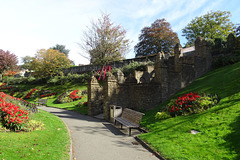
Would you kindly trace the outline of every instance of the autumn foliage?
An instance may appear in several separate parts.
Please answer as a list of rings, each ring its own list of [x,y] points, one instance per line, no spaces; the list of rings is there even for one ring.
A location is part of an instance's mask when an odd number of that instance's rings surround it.
[[[5,73],[3,72],[17,69],[17,66],[18,60],[16,55],[7,51],[6,52],[0,49],[0,74]]]
[[[67,56],[63,53],[61,53],[57,50],[50,49],[46,50],[44,49],[40,49],[42,50],[39,50],[35,57],[33,59],[31,63],[31,69],[34,70],[34,74],[37,76],[42,77],[51,77],[56,74],[63,70],[61,69],[67,68],[69,67],[71,62],[70,61]]]
[[[129,46],[129,41],[126,37],[126,30],[125,30],[119,25],[115,25],[110,19],[109,14],[103,14],[101,18],[97,19],[99,20],[91,23],[91,27],[88,27],[88,29],[84,34],[84,36],[82,40],[82,44],[79,44],[84,51],[89,55],[87,56],[82,55],[83,57],[88,58],[89,58],[91,63],[94,64],[104,65],[105,64],[113,61],[117,61],[122,59],[124,55],[128,50]]]
[[[173,50],[176,44],[179,43],[179,39],[178,38],[177,33],[173,32],[173,31],[170,26],[170,23],[166,22],[166,20],[164,19],[159,19],[152,23],[150,27],[144,27],[141,31],[141,33],[139,39],[140,42],[135,46],[136,57],[146,56],[154,54],[161,52],[173,54]]]
[[[6,71],[4,74],[4,76],[12,76],[17,74],[17,72],[15,71]]]

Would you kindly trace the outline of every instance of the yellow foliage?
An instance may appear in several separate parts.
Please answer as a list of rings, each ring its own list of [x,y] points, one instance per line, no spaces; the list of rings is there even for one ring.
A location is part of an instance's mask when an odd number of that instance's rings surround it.
[[[52,76],[55,74],[59,73],[62,69],[67,68],[70,66],[71,62],[68,58],[64,53],[60,53],[58,50],[48,49],[49,50],[44,49],[40,49],[35,56],[33,60],[31,65],[31,69],[34,70],[36,75],[40,77],[47,77]]]

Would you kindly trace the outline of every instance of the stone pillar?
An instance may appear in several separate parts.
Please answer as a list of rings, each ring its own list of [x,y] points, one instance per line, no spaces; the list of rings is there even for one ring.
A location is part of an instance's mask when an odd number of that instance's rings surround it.
[[[208,43],[208,42],[200,37],[198,37],[195,42],[195,55],[202,59],[204,59],[205,63],[205,66],[201,66],[204,67],[205,72],[210,70],[211,69],[212,61],[212,56],[209,44]]]
[[[103,109],[102,102],[102,96],[100,96],[102,91],[102,88],[100,87],[98,82],[96,78],[93,76],[89,82],[88,85],[88,115],[92,115],[90,116],[96,115],[101,113]]]
[[[106,120],[110,120],[110,106],[111,102],[113,102],[112,96],[115,94],[117,87],[118,86],[116,78],[110,73],[109,72],[103,83],[103,98],[104,96],[103,102],[104,118]]]
[[[119,84],[120,82],[120,84],[124,83],[125,80],[124,75],[122,71],[118,69],[115,75],[116,78]]]
[[[181,50],[181,46],[178,42],[174,48],[174,71],[177,72],[181,72],[182,70],[182,61],[180,59]]]
[[[166,100],[168,96],[168,66],[164,63],[164,59],[162,58],[161,54],[158,54],[157,59],[155,65],[155,72],[154,83],[160,84],[162,89],[162,94],[161,92],[162,96],[161,97],[162,101]]]

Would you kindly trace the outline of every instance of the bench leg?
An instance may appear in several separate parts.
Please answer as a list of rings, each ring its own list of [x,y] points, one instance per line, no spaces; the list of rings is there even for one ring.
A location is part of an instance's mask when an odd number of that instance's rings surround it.
[[[122,128],[122,123],[121,125],[121,130]]]
[[[131,128],[129,128],[129,136],[131,136]]]

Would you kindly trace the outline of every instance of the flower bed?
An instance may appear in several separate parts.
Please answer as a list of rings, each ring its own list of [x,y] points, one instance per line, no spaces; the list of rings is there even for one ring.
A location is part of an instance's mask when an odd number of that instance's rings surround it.
[[[9,86],[8,87],[4,87],[0,88],[0,90],[10,89],[14,87]]]
[[[2,83],[0,86],[1,87],[5,86],[6,84],[7,83]]]
[[[176,100],[171,108],[170,112],[174,114],[172,114],[173,116],[177,115],[181,115],[186,112],[190,112],[192,110],[191,107],[195,105],[197,101],[200,97],[197,93],[194,93],[190,92],[192,93],[185,94],[181,97],[180,97]]]
[[[191,93],[184,94],[180,97],[177,99],[173,99],[164,107],[163,112],[157,112],[157,114],[155,116],[156,119],[165,119],[171,117],[186,115],[197,113],[201,112],[210,108],[217,104],[219,101],[219,97],[216,95],[214,95],[204,94],[200,96],[198,93]]]
[[[55,91],[54,93],[46,94],[44,94],[40,96],[41,98],[46,97],[53,96],[51,95],[56,95],[57,93]]]
[[[28,111],[23,108],[16,105],[12,103],[8,103],[7,100],[10,99],[14,99],[14,97],[9,96],[2,92],[0,92],[0,113],[2,120],[3,125],[8,128],[15,131],[15,130],[19,130],[23,129],[23,128],[28,121]]]
[[[70,93],[69,97],[74,101],[75,100],[81,99],[82,97],[83,96],[78,96],[77,94],[79,90],[74,90],[74,91]]]
[[[31,90],[23,99],[30,99],[30,98],[33,93],[34,92],[38,89],[36,89],[35,88]]]

